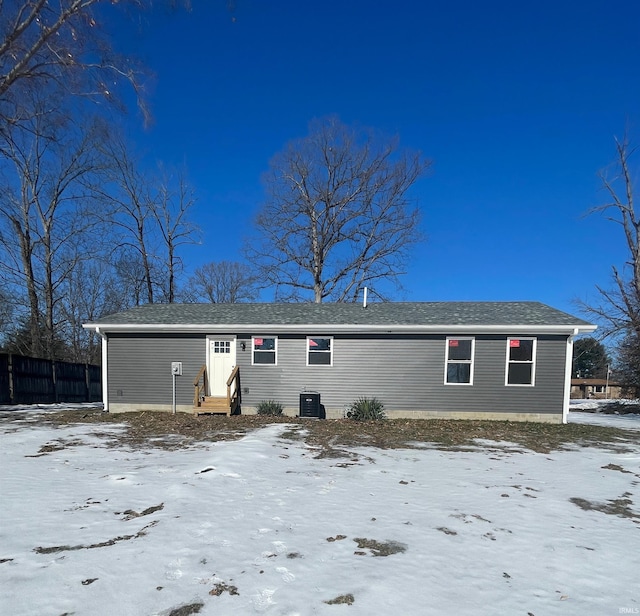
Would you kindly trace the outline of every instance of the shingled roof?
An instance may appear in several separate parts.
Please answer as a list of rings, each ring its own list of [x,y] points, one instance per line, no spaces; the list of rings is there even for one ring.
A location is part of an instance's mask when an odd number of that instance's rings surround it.
[[[366,308],[361,304],[349,303],[246,303],[224,304],[152,304],[141,306],[119,313],[103,317],[85,325],[86,328],[104,331],[178,331],[209,330],[242,332],[258,328],[274,331],[299,331],[330,327],[334,331],[427,331],[496,330],[515,331],[526,330],[534,332],[543,330],[569,332],[577,328],[582,332],[593,331],[596,327],[583,320],[538,302],[415,302],[407,303],[386,302],[368,304]]]

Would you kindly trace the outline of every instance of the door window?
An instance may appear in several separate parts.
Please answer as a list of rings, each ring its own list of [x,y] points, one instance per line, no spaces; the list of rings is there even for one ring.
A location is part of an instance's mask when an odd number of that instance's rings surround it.
[[[215,340],[217,341],[213,341],[213,350],[214,354],[229,354],[231,351],[231,345],[230,341],[219,341]]]

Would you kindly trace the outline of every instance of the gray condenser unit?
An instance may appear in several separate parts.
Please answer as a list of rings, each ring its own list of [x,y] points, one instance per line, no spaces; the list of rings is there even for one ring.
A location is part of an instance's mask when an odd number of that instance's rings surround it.
[[[300,394],[300,408],[299,413],[300,417],[305,417],[320,418],[321,416],[320,394],[316,392],[305,392]]]

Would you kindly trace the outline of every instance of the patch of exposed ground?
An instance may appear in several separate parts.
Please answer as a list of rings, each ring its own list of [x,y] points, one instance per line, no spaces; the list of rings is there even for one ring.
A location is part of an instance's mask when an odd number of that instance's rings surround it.
[[[231,585],[224,583],[217,583],[211,591],[209,591],[209,595],[214,596],[219,596],[226,592],[230,595],[239,595],[238,589],[235,585]]]
[[[353,594],[350,593],[348,594],[338,596],[333,599],[324,601],[327,605],[334,605],[341,604],[352,605],[355,600]]]
[[[634,473],[617,464],[610,463],[606,465],[601,467],[602,469],[618,471],[624,474],[631,474],[640,479],[640,473]],[[634,482],[634,485],[638,483]]]
[[[506,442],[541,453],[581,446],[592,446],[610,449],[617,452],[624,451],[627,443],[637,441],[637,433],[609,427],[575,424],[566,425],[500,421],[425,419],[398,419],[379,421],[328,420],[288,417],[270,417],[255,415],[238,415],[234,416],[177,414],[149,411],[119,414],[83,410],[41,414],[37,422],[48,425],[61,426],[73,424],[114,424],[123,426],[121,433],[108,433],[108,445],[144,446],[174,450],[213,441],[236,440],[254,430],[276,423],[289,424],[280,437],[291,440],[303,440],[317,457],[336,457],[358,459],[350,449],[364,446],[388,449],[422,447],[426,444],[440,449],[451,450],[462,448],[478,449],[478,440],[496,443]]]
[[[160,505],[152,506],[147,508],[141,512],[137,512],[133,510],[129,509],[121,513],[125,517],[121,518],[126,521],[136,518],[146,516],[161,510],[164,508],[164,503],[158,504]],[[120,512],[115,512],[115,515],[121,515]]]
[[[91,584],[98,580],[100,578],[89,578],[81,581],[82,585],[86,586]]]
[[[551,424],[497,421],[457,420],[434,419],[430,420],[397,419],[393,420],[361,422],[348,420],[329,420],[309,422],[305,439],[308,444],[326,449],[366,446],[384,448],[415,448],[427,443],[437,448],[449,450],[464,448],[478,449],[478,439],[495,443],[506,442],[518,444],[523,448],[543,453],[578,446],[594,446],[610,448],[617,451],[637,439],[637,434],[613,428],[575,424],[555,425]]]
[[[486,524],[492,524],[491,520],[477,514],[468,514],[461,512],[449,515],[451,517],[460,521],[465,524],[474,524],[478,522]],[[512,534],[512,531],[506,528],[498,527],[494,527],[489,531],[482,533],[481,538],[496,541],[498,534]],[[444,526],[435,529],[448,535],[457,535],[459,532]],[[509,496],[504,494],[501,496]]]
[[[40,447],[37,454],[24,456],[27,457],[40,457],[49,453],[61,451],[67,448],[81,446],[85,444],[81,439],[71,439],[67,440],[63,439],[57,439],[54,441],[48,442]]]
[[[452,514],[449,516],[458,519],[462,521],[466,524],[470,523],[474,520],[480,521],[482,522],[491,523],[491,521],[477,514],[472,514],[459,513],[455,514]]]
[[[44,547],[41,546],[34,548],[34,552],[41,554],[46,554],[57,553],[67,551],[76,551],[86,549],[94,549],[112,546],[120,542],[139,538],[145,536],[148,529],[157,524],[156,520],[141,529],[138,533],[130,535],[123,535],[110,539],[106,541],[92,544],[81,544],[73,546],[65,545],[60,546]]]
[[[603,469],[619,471],[619,472],[631,474],[631,472],[626,470],[621,466],[616,464],[611,463],[601,467]]]
[[[359,551],[354,552],[359,555],[366,555],[365,549],[369,550],[372,556],[377,557],[384,557],[399,553],[404,553],[407,549],[407,545],[396,541],[381,541],[365,538],[354,538],[353,540],[358,545]]]
[[[201,601],[196,603],[186,604],[170,610],[166,614],[166,616],[190,616],[194,614],[198,614],[204,605]]]
[[[55,413],[40,414],[38,423],[59,427],[74,424],[109,424],[123,426],[122,432],[105,434],[96,429],[95,436],[106,436],[107,445],[112,446],[128,445],[134,447],[141,446],[170,450],[176,450],[206,442],[232,440],[237,440],[251,431],[278,420],[267,421],[257,416],[236,416],[231,418],[217,415],[205,415],[197,416],[186,413],[171,413],[148,411],[120,414],[113,414],[100,411],[68,410]]]
[[[568,499],[573,503],[585,511],[596,511],[607,514],[630,519],[636,523],[640,523],[640,515],[631,509],[633,502],[629,497],[632,496],[630,492],[625,492],[617,499],[609,500],[605,502],[600,502],[590,501],[586,499],[575,497]]]

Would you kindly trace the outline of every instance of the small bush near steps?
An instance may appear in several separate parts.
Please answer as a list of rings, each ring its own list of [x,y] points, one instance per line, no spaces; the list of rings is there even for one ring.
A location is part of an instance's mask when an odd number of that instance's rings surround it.
[[[257,415],[277,416],[281,416],[283,413],[283,405],[273,400],[266,400],[259,403],[257,407]]]
[[[376,398],[371,398],[361,397],[352,403],[347,413],[347,417],[353,420],[359,421],[370,420],[381,420],[386,419],[383,403]]]

